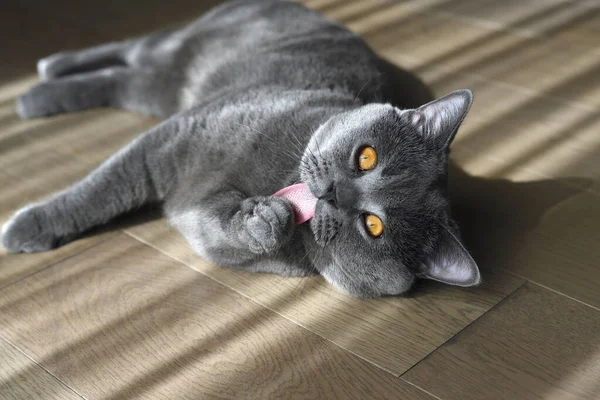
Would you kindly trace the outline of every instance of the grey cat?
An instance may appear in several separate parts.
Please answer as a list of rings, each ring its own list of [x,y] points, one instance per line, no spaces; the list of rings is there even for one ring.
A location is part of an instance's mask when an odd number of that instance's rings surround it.
[[[17,111],[22,118],[32,118],[99,107],[118,107],[167,119],[119,151],[83,180],[47,200],[21,209],[3,226],[2,245],[10,252],[42,252],[60,246],[124,213],[150,203],[160,203],[171,224],[181,232],[199,255],[219,265],[297,277],[318,273],[340,291],[363,298],[404,293],[419,276],[465,287],[480,283],[479,268],[459,240],[459,231],[450,214],[447,187],[448,148],[472,102],[472,92],[462,89],[434,101],[425,87],[416,79],[378,58],[358,36],[320,15],[292,2],[241,0],[220,5],[185,27],[74,52],[62,52],[38,61],[38,71],[43,81],[18,98]],[[270,196],[280,188],[303,181],[319,199],[314,217],[307,223],[295,226],[291,204],[284,198]]]

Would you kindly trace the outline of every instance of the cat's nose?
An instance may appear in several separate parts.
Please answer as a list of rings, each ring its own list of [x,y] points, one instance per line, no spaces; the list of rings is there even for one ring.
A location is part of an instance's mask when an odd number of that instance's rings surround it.
[[[327,189],[319,198],[320,199],[328,202],[337,208],[344,209],[350,209],[354,207],[356,203],[357,194],[351,184],[347,182],[332,182]]]

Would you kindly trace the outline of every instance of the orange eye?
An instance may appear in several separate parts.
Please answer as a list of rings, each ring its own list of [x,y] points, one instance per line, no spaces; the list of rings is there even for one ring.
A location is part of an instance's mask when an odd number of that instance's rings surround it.
[[[375,215],[371,214],[367,214],[364,218],[365,225],[366,229],[370,236],[377,238],[381,236],[383,232],[383,224],[380,218]]]
[[[367,146],[360,150],[358,161],[358,166],[361,170],[365,171],[373,169],[376,165],[377,161],[377,154],[374,148],[369,146]]]

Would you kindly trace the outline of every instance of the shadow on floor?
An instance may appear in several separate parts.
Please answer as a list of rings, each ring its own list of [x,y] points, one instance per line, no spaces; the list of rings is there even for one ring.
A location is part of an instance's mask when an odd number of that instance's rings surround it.
[[[566,178],[554,180],[545,180],[526,182],[514,182],[502,179],[488,179],[470,175],[451,162],[449,170],[450,190],[453,208],[453,215],[459,224],[464,241],[483,271],[493,268],[505,268],[509,270],[526,242],[526,236],[537,228],[540,221],[550,209],[582,192],[579,187],[592,185],[590,180],[581,178]]]

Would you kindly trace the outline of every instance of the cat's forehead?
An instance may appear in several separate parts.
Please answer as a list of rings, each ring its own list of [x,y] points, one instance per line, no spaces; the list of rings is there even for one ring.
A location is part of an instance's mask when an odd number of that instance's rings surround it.
[[[342,120],[343,125],[355,127],[357,126],[361,126],[365,127],[373,124],[380,123],[382,119],[384,119],[394,113],[394,107],[389,104],[367,104],[352,111],[346,114]]]
[[[378,145],[382,147],[387,147],[393,151],[398,151],[398,146],[409,145],[419,145],[420,141],[415,126],[411,121],[410,116],[410,110],[401,110],[389,104],[368,104],[346,114],[342,120],[342,131],[352,133],[346,138],[351,140],[362,139],[368,139],[373,142],[372,145]]]

